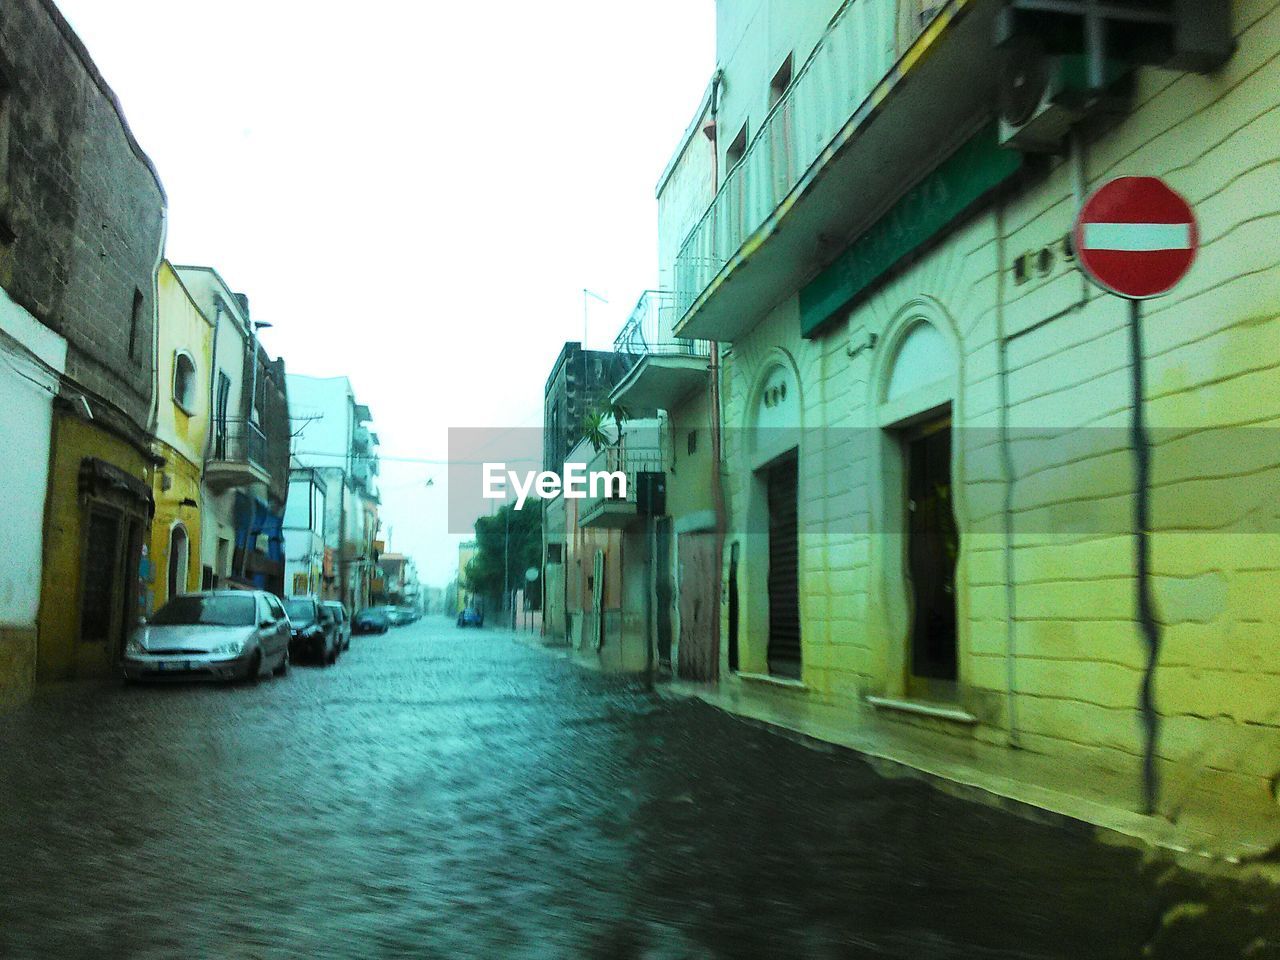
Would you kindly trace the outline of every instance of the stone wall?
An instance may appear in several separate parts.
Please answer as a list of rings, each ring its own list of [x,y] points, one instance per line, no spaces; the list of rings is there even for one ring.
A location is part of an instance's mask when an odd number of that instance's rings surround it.
[[[129,131],[118,102],[59,13],[48,0],[7,0],[0,15],[0,76],[5,98],[0,164],[3,194],[0,224],[0,282],[20,305],[69,341],[68,374],[89,393],[96,415],[142,440],[152,399],[154,276],[163,242],[165,195],[152,166]]]

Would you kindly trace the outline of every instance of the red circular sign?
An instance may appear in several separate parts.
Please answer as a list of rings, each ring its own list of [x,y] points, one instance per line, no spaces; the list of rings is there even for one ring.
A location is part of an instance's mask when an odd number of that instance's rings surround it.
[[[1085,274],[1102,288],[1129,299],[1148,299],[1168,293],[1187,273],[1195,259],[1199,244],[1199,228],[1190,204],[1158,177],[1130,177],[1115,178],[1095,191],[1083,205],[1073,231],[1074,247]]]

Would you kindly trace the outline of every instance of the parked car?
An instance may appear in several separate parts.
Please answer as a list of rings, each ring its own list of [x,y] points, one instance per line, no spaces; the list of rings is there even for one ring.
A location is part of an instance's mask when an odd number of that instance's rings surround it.
[[[468,607],[459,613],[456,621],[459,628],[470,626],[482,627],[484,620],[483,613],[474,607]]]
[[[329,611],[337,625],[340,651],[345,651],[349,649],[352,635],[352,624],[345,605],[339,601],[323,601],[322,606]]]
[[[286,600],[285,605],[292,628],[290,646],[293,658],[306,657],[325,665],[331,665],[337,661],[340,651],[339,630],[331,612],[323,606],[323,602],[313,596],[296,596]]]
[[[408,618],[401,608],[393,605],[385,605],[378,608],[388,620],[389,624],[394,627],[402,626],[409,622]]]
[[[421,615],[419,611],[416,607],[408,606],[400,606],[396,608],[403,623],[411,624],[416,622],[421,619]]]
[[[286,673],[290,662],[290,621],[278,598],[264,591],[208,591],[174,597],[136,628],[127,643],[123,663],[124,676],[130,680],[172,680],[199,679],[220,680],[254,680],[269,671],[277,676]]]
[[[383,608],[371,607],[358,612],[352,619],[352,632],[356,634],[370,634],[374,633],[385,634],[389,630],[391,623]]]

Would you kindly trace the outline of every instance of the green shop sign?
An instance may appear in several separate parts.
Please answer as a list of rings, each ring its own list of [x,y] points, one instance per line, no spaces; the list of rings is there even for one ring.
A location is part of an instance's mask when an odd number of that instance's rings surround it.
[[[968,141],[921,182],[898,200],[893,207],[799,293],[801,332],[804,337],[812,337],[852,301],[906,257],[948,227],[974,203],[1021,168],[1022,154],[998,147],[996,126],[992,124]]]

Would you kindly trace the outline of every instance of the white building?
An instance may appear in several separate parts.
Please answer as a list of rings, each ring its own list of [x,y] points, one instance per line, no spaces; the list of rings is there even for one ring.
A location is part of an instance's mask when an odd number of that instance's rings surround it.
[[[1224,850],[1258,853],[1280,836],[1272,779],[1280,726],[1274,707],[1280,673],[1265,652],[1277,626],[1276,589],[1275,460],[1246,426],[1272,422],[1280,411],[1274,388],[1280,273],[1273,236],[1280,216],[1274,181],[1280,2],[1098,4],[1061,0],[1051,16],[1022,0],[717,0],[717,70],[660,189],[661,268],[675,289],[676,336],[716,341],[726,515],[720,564],[719,696],[737,708],[937,771],[962,771],[989,789],[1091,819],[1153,811],[1145,836],[1175,825],[1176,844],[1222,836]],[[1136,400],[1128,306],[1085,281],[1068,234],[1088,191],[1130,173],[1162,177],[1198,208],[1203,245],[1195,269],[1173,294],[1147,305],[1140,325],[1156,476],[1139,494],[1128,430]],[[1136,568],[1133,503],[1149,496],[1152,572]],[[1141,587],[1153,596],[1163,640],[1153,657],[1134,600]]]
[[[0,566],[0,708],[27,698],[35,682],[37,642],[37,618],[41,593],[44,518],[49,465],[53,404],[66,363],[66,341],[33,317],[0,288],[0,418],[0,436],[4,437],[4,452],[0,459],[0,489],[4,490],[8,513],[4,524],[0,524],[0,555],[6,559]]]
[[[308,468],[323,481],[325,546],[328,552],[323,587],[319,593],[326,598],[342,600],[353,613],[369,604],[371,587],[376,577],[376,545],[379,523],[377,436],[369,427],[372,417],[368,407],[358,403],[347,377],[316,378],[297,374],[287,375],[292,425],[292,468]]]
[[[284,519],[285,563],[285,586],[290,596],[307,595],[319,595],[323,592],[325,577],[329,569],[326,565],[325,521],[326,517],[326,482],[321,472],[308,468],[296,468],[291,471],[288,499]]]

